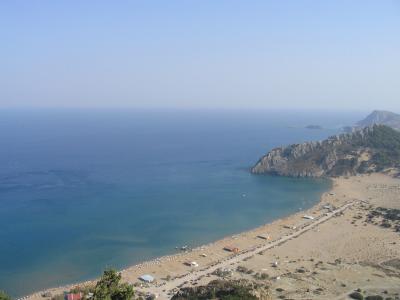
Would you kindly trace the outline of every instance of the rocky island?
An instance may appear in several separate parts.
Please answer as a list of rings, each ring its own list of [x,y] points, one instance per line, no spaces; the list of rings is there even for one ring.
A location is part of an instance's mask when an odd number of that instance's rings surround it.
[[[294,177],[321,177],[325,176],[330,177],[355,175],[376,172],[387,171],[398,173],[400,165],[400,133],[392,128],[384,125],[376,125],[376,124],[353,132],[334,136],[322,141],[301,143],[273,149],[260,159],[252,169],[252,173],[259,174],[269,174]]]

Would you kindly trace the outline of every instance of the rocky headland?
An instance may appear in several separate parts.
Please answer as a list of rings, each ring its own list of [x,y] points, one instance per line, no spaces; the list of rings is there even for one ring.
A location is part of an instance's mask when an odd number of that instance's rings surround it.
[[[254,174],[269,174],[294,177],[325,177],[346,176],[369,173],[387,171],[398,175],[400,167],[400,133],[392,128],[384,125],[375,125],[377,124],[348,133],[334,136],[322,141],[308,142],[281,147],[273,149],[260,159],[251,170]]]

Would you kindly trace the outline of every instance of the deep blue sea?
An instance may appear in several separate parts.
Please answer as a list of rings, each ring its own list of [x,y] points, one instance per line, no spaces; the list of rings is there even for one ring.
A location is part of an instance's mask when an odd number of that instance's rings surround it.
[[[140,261],[175,252],[175,247],[186,244],[196,246],[225,236],[252,228],[312,205],[329,186],[329,181],[284,178],[251,175],[248,170],[264,153],[274,147],[290,143],[321,139],[338,132],[341,126],[351,124],[361,118],[362,114],[352,113],[281,111],[232,111],[80,109],[38,109],[34,110],[0,110],[0,288],[17,297],[42,288],[74,282],[99,276],[105,267],[121,268]],[[310,124],[324,125],[324,130],[310,130],[303,127]]]

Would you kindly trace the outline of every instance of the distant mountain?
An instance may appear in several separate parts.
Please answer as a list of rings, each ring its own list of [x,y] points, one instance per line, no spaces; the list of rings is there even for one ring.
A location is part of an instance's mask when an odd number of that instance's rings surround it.
[[[373,125],[375,124],[384,125],[391,127],[397,130],[400,130],[400,115],[392,112],[386,111],[375,110],[369,115],[364,119],[356,123],[355,127],[357,128],[361,128]]]
[[[323,141],[302,143],[273,149],[260,159],[251,171],[256,174],[270,174],[295,177],[313,177],[332,176],[353,175],[363,173],[379,172],[391,168],[398,174],[400,167],[400,133],[390,127],[383,125],[373,125],[356,131],[349,133],[331,137]]]

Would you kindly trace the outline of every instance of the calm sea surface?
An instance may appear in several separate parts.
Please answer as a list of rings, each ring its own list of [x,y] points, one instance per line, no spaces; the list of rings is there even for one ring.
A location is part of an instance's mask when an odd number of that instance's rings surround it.
[[[362,116],[357,114],[250,111],[217,111],[81,110],[2,110],[0,114],[0,287],[14,296],[20,296],[38,289],[97,277],[106,266],[119,268],[158,256],[173,253],[176,247],[186,244],[196,246],[225,236],[252,228],[314,204],[329,185],[328,181],[283,178],[251,175],[248,170],[267,150],[280,145],[324,138],[338,132],[340,126],[351,124]],[[303,129],[308,124],[320,124],[327,128],[322,130]]]

